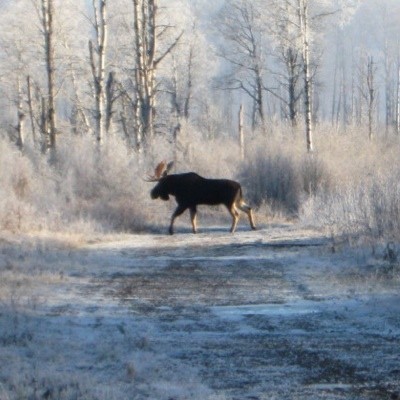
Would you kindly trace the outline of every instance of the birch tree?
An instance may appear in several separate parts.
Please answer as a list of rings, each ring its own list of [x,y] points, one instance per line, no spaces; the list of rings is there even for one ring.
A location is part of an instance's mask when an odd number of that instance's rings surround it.
[[[55,98],[56,97],[55,78],[55,55],[54,51],[55,47],[54,40],[54,28],[53,24],[54,14],[54,0],[40,0],[40,19],[44,42],[45,64],[47,83],[47,98],[45,102],[46,106],[45,117],[46,121],[44,134],[46,138],[45,149],[47,149],[54,154],[56,147],[56,136],[57,132],[56,123]]]
[[[354,109],[354,82],[348,82],[347,71],[347,66],[348,62],[344,37],[345,34],[342,28],[338,28],[336,32],[336,38],[332,85],[331,123],[332,125],[338,127],[340,123],[344,129],[350,121],[351,121]]]
[[[171,53],[179,41],[183,33],[175,37],[170,44],[160,50],[159,42],[163,40],[172,26],[168,24],[162,25],[158,23],[158,18],[159,12],[157,0],[132,0],[133,8],[133,23],[135,46],[135,97],[134,101],[136,118],[136,142],[140,148],[149,144],[154,135],[154,123],[156,111],[156,95],[157,89],[156,72],[160,64],[167,55]]]
[[[304,114],[305,118],[306,140],[307,151],[312,153],[313,149],[312,105],[312,86],[310,60],[310,42],[309,11],[308,0],[298,0],[298,7],[299,27],[301,38],[302,61],[304,88]]]
[[[222,36],[228,44],[221,47],[220,56],[228,62],[232,68],[231,73],[225,77],[225,82],[223,88],[229,90],[239,90],[243,92],[248,96],[252,103],[252,128],[254,129],[259,125],[263,126],[265,118],[264,109],[264,97],[265,85],[264,81],[265,65],[265,55],[262,20],[260,10],[257,6],[258,2],[247,0],[235,0],[226,5],[219,15],[218,22],[218,29]]]
[[[376,80],[377,67],[372,56],[368,56],[367,59],[365,68],[362,69],[361,74],[362,85],[360,89],[366,105],[367,109],[368,132],[368,136],[370,140],[372,140],[374,131],[374,116],[376,109],[376,101],[377,97]]]
[[[12,106],[11,114],[13,122],[9,122],[12,127],[10,134],[10,138],[17,146],[21,151],[24,147],[26,134],[25,129],[25,117],[26,113],[25,106],[25,101],[24,78],[27,66],[25,53],[26,49],[26,45],[25,41],[18,38],[13,37],[12,32],[1,34],[0,43],[0,52],[5,56],[3,60],[8,60],[10,64],[0,63],[0,78],[2,95],[1,100],[2,113],[4,119],[4,110],[10,106],[4,102],[9,102]],[[17,27],[11,26],[15,29]]]
[[[270,10],[270,17],[267,23],[268,30],[273,38],[276,49],[274,53],[276,57],[279,69],[274,71],[273,74],[278,84],[278,88],[270,88],[269,91],[282,102],[282,106],[284,118],[289,120],[292,127],[296,127],[298,122],[299,109],[302,92],[300,82],[302,73],[301,52],[297,44],[299,35],[298,30],[298,23],[296,9],[292,0],[274,0],[271,5]]]
[[[19,147],[25,146],[28,136],[26,131],[31,129],[33,142],[36,143],[36,129],[39,125],[39,110],[44,103],[44,115],[49,127],[49,116],[55,121],[54,113],[49,112],[49,104],[55,104],[50,100],[54,98],[54,70],[52,56],[52,42],[50,38],[52,29],[49,29],[49,24],[46,17],[48,9],[47,4],[39,0],[26,3],[21,2],[9,3],[2,11],[1,15],[2,19],[0,39],[0,51],[3,56],[0,64],[1,104],[2,109],[7,110],[11,104],[16,110],[11,112],[16,118],[16,122],[12,122],[13,130],[13,138]],[[50,136],[54,139],[51,143],[55,143],[55,135],[50,135],[49,129],[39,132],[43,150],[49,150]],[[1,122],[6,123],[7,115],[3,110]],[[39,24],[32,24],[32,17],[36,17]],[[29,125],[25,124],[26,115],[29,115]],[[51,126],[56,126],[54,122]]]
[[[185,38],[181,42],[178,49],[169,57],[168,68],[163,69],[165,74],[164,79],[163,89],[169,96],[174,118],[172,131],[179,132],[176,128],[182,125],[182,121],[186,127],[190,119],[194,122],[196,108],[199,104],[201,100],[210,95],[204,91],[206,85],[202,85],[203,92],[200,94],[201,79],[206,80],[213,68],[213,62],[209,56],[209,49],[199,31],[194,21],[185,28]],[[204,57],[209,57],[207,64],[208,69],[204,72]]]
[[[23,105],[23,97],[20,80],[18,79],[17,85],[18,87],[18,91],[17,112],[17,129],[16,127],[17,134],[17,138],[16,143],[19,149],[22,150],[24,145],[24,127],[25,115]]]
[[[96,128],[95,133],[97,142],[100,145],[103,139],[106,128],[106,111],[107,109],[105,91],[105,74],[108,27],[107,26],[107,1],[105,0],[92,0],[94,19],[93,25],[95,32],[95,41],[89,40],[89,51],[94,90]]]
[[[395,126],[396,132],[399,136],[400,132],[400,55],[398,55],[396,67],[396,71],[397,75],[396,78],[396,102],[395,111],[396,115],[395,120]]]

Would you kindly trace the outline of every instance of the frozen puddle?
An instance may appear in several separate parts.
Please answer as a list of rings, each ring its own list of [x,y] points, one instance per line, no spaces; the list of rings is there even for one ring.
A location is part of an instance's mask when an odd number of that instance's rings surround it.
[[[287,316],[308,314],[320,312],[319,311],[314,302],[300,301],[302,302],[279,304],[258,304],[250,305],[228,306],[216,306],[211,308],[211,311],[221,318],[238,319],[244,316],[253,315],[259,315],[280,316],[284,317]]]

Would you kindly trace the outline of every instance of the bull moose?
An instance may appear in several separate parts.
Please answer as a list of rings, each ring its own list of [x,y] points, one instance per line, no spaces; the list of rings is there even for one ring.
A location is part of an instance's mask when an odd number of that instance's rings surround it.
[[[238,209],[246,213],[248,217],[251,228],[256,229],[251,208],[244,202],[241,187],[239,183],[232,180],[224,179],[206,179],[193,172],[167,175],[173,165],[173,161],[167,164],[165,160],[157,165],[154,175],[148,178],[147,181],[152,182],[157,182],[156,186],[151,190],[151,199],[157,199],[168,200],[170,195],[174,196],[177,203],[177,207],[172,215],[169,228],[169,232],[172,236],[174,232],[173,227],[175,219],[189,208],[193,232],[197,232],[196,216],[198,205],[217,205],[222,204],[226,206],[232,217],[232,225],[230,230],[233,234],[235,230],[239,219],[239,214]]]

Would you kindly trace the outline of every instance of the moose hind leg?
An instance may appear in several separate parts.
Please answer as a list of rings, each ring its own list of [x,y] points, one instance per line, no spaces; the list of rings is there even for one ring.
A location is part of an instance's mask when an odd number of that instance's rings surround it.
[[[246,213],[248,217],[250,225],[253,230],[257,229],[256,228],[253,215],[252,208],[245,203],[243,202],[241,202],[238,206],[240,210]]]
[[[169,234],[171,234],[171,236],[174,232],[173,227],[175,219],[180,215],[186,210],[186,207],[177,205],[179,206],[177,207],[172,215],[170,224],[169,229]]]
[[[190,208],[190,215],[192,226],[193,233],[197,233],[197,209],[195,206]]]

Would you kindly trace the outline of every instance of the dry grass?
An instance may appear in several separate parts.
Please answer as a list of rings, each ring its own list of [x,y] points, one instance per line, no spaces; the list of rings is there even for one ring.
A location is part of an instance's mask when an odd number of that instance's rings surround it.
[[[290,132],[282,127],[267,135],[255,133],[246,137],[246,157],[242,162],[239,158],[239,149],[235,138],[229,137],[207,140],[198,132],[187,126],[182,129],[177,154],[169,141],[158,138],[153,145],[151,152],[145,160],[127,148],[124,142],[110,137],[99,154],[92,139],[87,137],[66,137],[59,142],[57,167],[50,168],[42,155],[27,148],[23,154],[5,140],[0,140],[0,182],[2,189],[0,200],[0,230],[17,233],[45,231],[62,232],[73,235],[77,232],[84,236],[108,232],[126,231],[130,232],[147,231],[164,227],[174,203],[153,202],[148,198],[152,185],[142,180],[161,159],[171,160],[176,157],[175,172],[195,171],[207,177],[223,177],[241,180],[247,200],[258,208],[261,219],[298,217],[317,226],[327,226],[336,233],[366,235],[370,237],[385,237],[395,240],[399,229],[394,223],[400,208],[397,201],[399,189],[396,183],[400,174],[397,165],[400,142],[395,136],[379,137],[369,141],[365,132],[355,130],[344,133],[336,133],[329,127],[319,126],[315,133],[315,153],[311,156],[306,153],[303,134]],[[206,209],[201,212],[214,218],[221,213]]]

